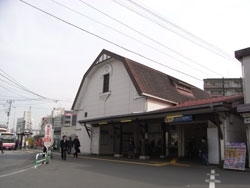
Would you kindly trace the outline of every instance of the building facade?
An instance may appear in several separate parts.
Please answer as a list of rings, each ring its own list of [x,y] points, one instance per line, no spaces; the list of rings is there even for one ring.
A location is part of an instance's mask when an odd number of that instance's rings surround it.
[[[243,94],[243,85],[242,78],[209,78],[203,80],[204,84],[204,90],[208,92],[212,97],[217,97],[234,95]]]
[[[220,97],[212,99],[207,92],[180,80],[111,52],[104,49],[96,59],[84,76],[73,104],[72,109],[77,112],[77,120],[76,133],[80,138],[83,153],[99,155],[113,155],[117,157],[126,156],[128,149],[128,143],[130,136],[134,139],[136,147],[136,155],[141,159],[146,159],[152,157],[187,157],[191,151],[188,144],[192,141],[195,146],[195,156],[198,157],[199,143],[202,137],[208,138],[209,147],[209,157],[210,163],[219,164],[224,157],[224,147],[227,142],[244,142],[245,138],[242,134],[244,127],[241,117],[236,112],[235,105],[243,102],[243,95],[237,95],[230,97]]]
[[[70,129],[71,129],[72,125],[74,127],[76,126],[77,116],[75,112],[71,110],[66,110],[63,108],[54,108],[52,111],[50,116],[44,117],[42,118],[41,127],[41,136],[45,135],[44,134],[46,124],[51,124],[54,131],[54,146],[55,144],[56,148],[60,148],[59,147],[60,140],[62,136],[62,132],[64,133],[63,129],[66,127]],[[73,129],[74,131],[74,128]]]
[[[235,57],[241,62],[242,66],[243,84],[244,92],[244,104],[239,105],[237,109],[244,119],[244,124],[245,122],[247,141],[248,157],[248,161],[250,161],[250,120],[250,48],[245,48],[247,49],[243,49],[236,51],[235,52]],[[249,163],[249,168],[250,166],[250,162]]]
[[[33,122],[32,118],[31,111],[25,111],[23,116],[22,118],[18,118],[17,120],[16,129],[16,134],[18,135],[18,139],[21,144],[21,147],[24,147],[25,145],[25,138],[26,138],[32,135],[33,133],[32,128],[33,130]]]

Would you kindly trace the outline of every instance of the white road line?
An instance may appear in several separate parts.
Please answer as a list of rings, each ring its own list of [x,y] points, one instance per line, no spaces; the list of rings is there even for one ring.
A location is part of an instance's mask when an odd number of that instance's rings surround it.
[[[216,171],[212,169],[210,174],[206,174],[209,175],[210,175],[210,179],[204,181],[208,183],[209,183],[209,188],[215,188],[215,183],[220,183],[220,181],[215,179],[215,176],[220,176],[214,172]]]
[[[209,188],[215,188],[215,177],[214,173],[215,175],[215,170],[211,170],[210,180],[211,180],[209,184]]]
[[[7,174],[0,175],[0,179],[1,178],[9,176],[23,172],[28,171],[26,170],[30,170],[36,167],[32,166],[32,167],[24,169],[17,171]],[[38,166],[42,165],[40,164],[36,165]]]

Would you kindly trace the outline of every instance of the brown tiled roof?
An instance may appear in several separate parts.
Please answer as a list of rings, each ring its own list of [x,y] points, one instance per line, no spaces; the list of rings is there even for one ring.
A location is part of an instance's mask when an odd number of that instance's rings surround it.
[[[134,82],[135,86],[137,87],[138,93],[142,95],[145,94],[171,101],[178,103],[183,102],[189,100],[194,100],[211,98],[209,94],[206,92],[198,88],[180,80],[175,78],[156,70],[126,58],[124,58],[124,63],[129,73],[131,78]],[[190,88],[190,92],[186,92],[179,89],[177,89],[176,84],[181,84],[186,86]]]
[[[181,103],[186,101],[193,100],[207,99],[212,97],[208,93],[203,90],[189,84],[178,79],[151,68],[114,53],[104,49],[99,55],[91,66],[85,74],[83,78],[74,101],[72,108],[73,109],[82,86],[86,75],[90,72],[93,67],[97,65],[100,57],[105,54],[110,57],[121,61],[124,65],[127,70],[130,77],[133,82],[136,89],[139,95],[142,95],[161,99],[166,100],[175,104]],[[179,84],[183,85],[190,89],[187,93],[185,90],[177,89],[176,85]]]
[[[225,96],[214,98],[200,100],[196,100],[188,101],[181,103],[175,106],[170,107],[167,109],[174,109],[187,107],[196,106],[206,105],[210,104],[221,103],[231,103],[238,100],[242,100],[242,102],[244,98],[243,95],[240,94],[240,95]]]

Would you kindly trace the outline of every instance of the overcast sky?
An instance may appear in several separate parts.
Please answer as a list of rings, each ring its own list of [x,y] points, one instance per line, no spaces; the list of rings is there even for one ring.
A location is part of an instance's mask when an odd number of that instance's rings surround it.
[[[250,0],[244,0],[104,0],[26,0],[22,1],[16,0],[0,0],[0,125],[7,122],[8,101],[13,101],[9,121],[9,126],[14,126],[17,118],[22,117],[25,110],[31,109],[34,120],[34,127],[38,127],[43,116],[50,115],[52,108],[63,107],[69,111],[83,76],[103,48],[161,71],[203,89],[203,78],[242,77],[241,65],[234,57],[234,51],[245,48],[250,46],[249,36],[250,30],[249,22],[250,14]]]

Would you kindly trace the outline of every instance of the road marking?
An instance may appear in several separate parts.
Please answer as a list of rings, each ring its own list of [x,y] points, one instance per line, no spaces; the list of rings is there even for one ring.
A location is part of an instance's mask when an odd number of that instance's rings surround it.
[[[209,183],[209,188],[215,188],[215,183],[220,183],[220,181],[215,179],[215,176],[219,176],[219,174],[217,174],[216,175],[215,170],[212,169],[210,174],[206,174],[209,175],[210,175],[210,179],[205,180],[205,182]]]
[[[13,175],[27,171],[32,169],[36,167],[33,166],[31,167],[17,171],[7,174],[0,175],[0,179],[1,178]],[[41,165],[36,165],[39,166]]]

